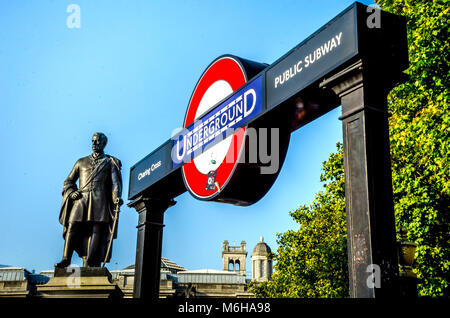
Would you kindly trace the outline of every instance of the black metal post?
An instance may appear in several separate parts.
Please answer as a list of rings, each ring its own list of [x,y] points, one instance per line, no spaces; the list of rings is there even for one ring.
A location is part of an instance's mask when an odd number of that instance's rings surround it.
[[[345,182],[347,225],[350,296],[357,298],[366,298],[398,296],[398,261],[397,256],[390,159],[389,134],[387,104],[387,94],[394,85],[387,75],[383,78],[375,69],[368,71],[368,66],[359,61],[322,82],[320,86],[330,88],[341,98],[343,131]]]
[[[127,205],[131,207],[134,207],[139,214],[136,255],[134,286],[134,298],[154,300],[158,299],[159,295],[160,275],[160,270],[162,243],[164,222],[164,212],[176,202],[171,199],[159,199],[149,198],[141,196]]]

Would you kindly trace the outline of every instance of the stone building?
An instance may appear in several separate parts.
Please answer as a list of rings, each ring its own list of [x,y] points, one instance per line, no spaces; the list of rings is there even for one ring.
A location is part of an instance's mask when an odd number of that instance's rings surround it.
[[[246,242],[242,240],[240,246],[230,246],[228,241],[226,239],[223,244],[222,259],[223,257],[223,271],[231,271],[240,273],[242,275],[246,275],[246,259],[247,255],[246,248]]]
[[[222,250],[223,270],[207,269],[189,270],[164,257],[161,258],[160,286],[159,298],[175,298],[179,297],[192,298],[249,298],[254,296],[248,290],[248,284],[250,280],[247,276],[246,270],[247,254],[245,240],[237,246],[230,245],[228,241],[224,241]],[[53,294],[46,290],[51,289],[49,280],[54,277],[54,270],[43,271],[39,274],[31,273],[24,268],[14,267],[0,267],[0,297],[46,297],[51,296],[70,297],[58,290],[52,290]],[[269,246],[261,239],[254,249],[251,256],[252,268],[251,280],[257,282],[266,281],[270,279],[272,271],[272,263],[267,254],[271,251]],[[107,276],[108,282],[103,282],[102,288],[114,286],[120,293],[122,297],[129,298],[133,297],[135,265],[131,265],[120,270],[111,270]],[[72,289],[70,295],[74,295],[78,292]],[[84,267],[80,270],[89,270]]]
[[[177,297],[194,298],[246,298],[253,297],[253,294],[247,291],[247,281],[245,275],[238,271],[230,270],[198,269],[200,270],[188,270],[162,256],[161,263],[159,298],[173,298]],[[119,286],[124,294],[125,299],[133,297],[134,273],[134,264],[121,270],[111,271],[113,282]]]
[[[184,297],[189,298],[249,298],[254,297],[252,293],[248,291],[248,284],[250,280],[247,277],[246,270],[247,254],[245,241],[241,241],[240,245],[236,246],[231,245],[225,239],[222,250],[223,270],[208,269],[188,270],[177,264],[163,257],[161,261],[160,288],[160,298]],[[263,282],[271,279],[272,269],[272,261],[268,259],[268,255],[271,251],[270,247],[265,243],[261,237],[259,242],[255,247],[252,254],[252,280],[256,282]],[[132,297],[134,278],[134,264],[122,270],[115,271],[111,271],[114,280],[124,292],[124,297]]]
[[[179,272],[177,276],[177,284],[185,289],[184,297],[203,298],[248,298],[253,297],[253,294],[248,291],[245,276],[237,272],[208,269],[202,269],[198,270]]]
[[[177,274],[187,269],[164,257],[161,257],[160,282],[160,298],[171,298],[181,296],[185,293],[183,286],[178,286],[177,281]],[[134,264],[120,270],[112,270],[111,272],[113,284],[114,282],[121,288],[125,298],[132,298],[133,296],[134,279],[135,265]]]
[[[20,267],[0,266],[0,297],[32,297],[37,295],[36,289],[38,285],[42,285],[48,282],[50,280],[47,276],[30,272],[24,268]]]
[[[260,243],[259,241],[253,250],[251,255],[252,271],[252,281],[257,282],[263,282],[267,281],[271,279],[272,271],[272,260],[269,259],[268,255],[271,251],[270,247],[265,243],[263,237],[260,237]]]

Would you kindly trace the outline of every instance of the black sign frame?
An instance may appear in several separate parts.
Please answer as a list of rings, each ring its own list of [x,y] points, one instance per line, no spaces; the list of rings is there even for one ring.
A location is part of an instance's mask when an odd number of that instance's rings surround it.
[[[350,16],[354,17],[351,27],[355,43],[354,50],[346,53],[342,59],[336,58],[306,83],[289,90],[272,102],[255,121],[269,122],[274,112],[297,105],[297,101],[319,105],[319,110],[292,123],[291,130],[297,129],[337,106],[342,105],[342,114],[344,154],[345,189],[350,293],[350,297],[379,298],[395,297],[400,295],[391,173],[387,97],[390,90],[405,79],[403,72],[408,66],[408,54],[405,18],[365,6],[361,3],[355,2],[296,47],[256,76],[262,75],[265,83],[263,94],[267,101],[267,72],[287,59],[310,43],[325,43],[330,38],[322,39],[318,37]],[[144,299],[158,299],[159,277],[162,242],[163,216],[167,208],[175,204],[173,198],[186,191],[179,168],[163,171],[162,177],[147,181],[149,186],[142,186],[130,178],[129,206],[135,208],[139,214],[134,293],[134,297]],[[138,163],[146,165],[160,153],[167,152],[171,139]],[[367,283],[374,273],[367,271],[377,265],[380,282]],[[377,13],[382,20],[378,27],[370,24],[367,19]],[[130,169],[136,169],[137,164]]]

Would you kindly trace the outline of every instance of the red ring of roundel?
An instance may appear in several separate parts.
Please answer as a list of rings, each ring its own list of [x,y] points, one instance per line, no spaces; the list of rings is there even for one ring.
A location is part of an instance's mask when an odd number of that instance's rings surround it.
[[[246,83],[246,75],[238,62],[231,57],[222,57],[212,63],[203,74],[196,86],[190,100],[184,123],[184,128],[193,122],[200,102],[207,89],[214,83],[219,80],[223,80],[229,83],[233,91],[235,91]],[[233,138],[224,161],[217,169],[216,180],[222,189],[226,185],[233,173],[240,153],[242,150],[245,133],[245,126],[233,133]],[[217,186],[214,191],[206,190],[207,179],[207,175],[200,173],[197,169],[192,159],[190,162],[184,164],[182,168],[183,176],[184,180],[190,191],[195,196],[201,199],[207,199],[216,195],[218,191]]]

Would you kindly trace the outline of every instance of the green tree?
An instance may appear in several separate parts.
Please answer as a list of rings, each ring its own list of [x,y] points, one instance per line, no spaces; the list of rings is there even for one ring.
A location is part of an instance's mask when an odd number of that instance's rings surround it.
[[[406,16],[408,29],[409,56],[408,81],[392,90],[388,98],[390,113],[390,139],[396,226],[407,226],[409,239],[417,244],[415,271],[420,279],[419,290],[420,295],[439,296],[449,296],[450,269],[450,220],[449,165],[448,161],[449,145],[449,120],[448,97],[449,78],[448,57],[449,53],[448,34],[449,9],[445,1],[414,0],[378,0],[378,4],[386,11]],[[311,205],[305,205],[290,214],[299,225],[299,229],[278,234],[279,249],[271,257],[275,260],[273,281],[251,286],[256,296],[269,297],[348,297],[348,291],[344,183],[342,148],[339,144],[338,149],[324,164],[321,177],[325,190],[318,193]]]
[[[408,36],[410,68],[406,71],[410,78],[407,82],[391,91],[389,98],[389,108],[393,115],[390,120],[391,153],[395,210],[397,227],[401,225],[408,227],[409,239],[418,245],[415,269],[421,281],[419,292],[423,295],[438,296],[449,295],[450,270],[450,206],[449,179],[450,175],[448,157],[449,149],[449,109],[448,105],[449,69],[449,9],[447,1],[420,1],[380,0],[378,2],[384,10],[406,16],[408,20]]]
[[[346,224],[344,190],[344,179],[342,145],[338,143],[338,153],[330,155],[328,161],[323,163],[323,172],[321,176],[321,181],[326,181],[325,190],[316,194],[313,204],[309,206],[305,205],[301,206],[290,214],[299,225],[297,230],[291,230],[279,235],[277,241],[279,247],[276,253],[270,255],[275,261],[275,271],[270,282],[250,286],[256,296],[269,297],[343,297],[348,296],[348,285]]]

